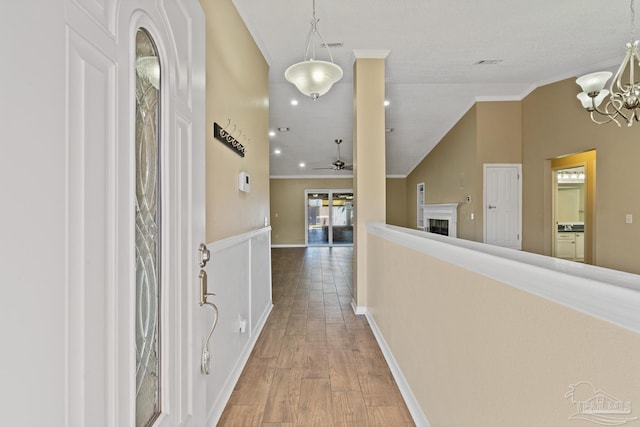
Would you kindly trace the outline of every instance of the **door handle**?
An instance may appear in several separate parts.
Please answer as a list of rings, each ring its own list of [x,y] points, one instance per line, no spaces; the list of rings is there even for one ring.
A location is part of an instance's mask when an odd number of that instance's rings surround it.
[[[488,205],[488,209],[494,209],[498,207],[493,205]]]
[[[199,278],[200,284],[200,306],[209,306],[213,309],[214,317],[211,327],[203,343],[201,355],[201,368],[203,373],[209,375],[211,371],[211,354],[209,351],[209,343],[218,321],[219,314],[217,306],[213,303],[208,301],[207,297],[216,295],[212,293],[208,293],[207,273],[203,270],[200,270]]]

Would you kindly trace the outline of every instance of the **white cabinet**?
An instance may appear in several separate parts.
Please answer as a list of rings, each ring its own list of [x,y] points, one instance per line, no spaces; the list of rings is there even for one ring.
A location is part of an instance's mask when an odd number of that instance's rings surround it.
[[[556,257],[566,259],[578,261],[584,261],[584,232],[563,232],[557,234],[556,251]]]
[[[569,259],[575,259],[575,233],[558,233],[556,251],[556,256],[560,258]]]
[[[575,233],[575,256],[576,260],[581,261],[585,260],[584,259],[584,233],[577,233],[579,232]]]

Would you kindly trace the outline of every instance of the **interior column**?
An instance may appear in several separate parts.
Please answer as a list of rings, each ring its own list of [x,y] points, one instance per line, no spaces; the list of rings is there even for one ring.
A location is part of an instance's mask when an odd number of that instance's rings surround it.
[[[353,145],[354,171],[354,196],[356,213],[355,217],[354,244],[354,274],[353,301],[356,313],[361,313],[367,305],[367,241],[366,224],[372,222],[386,222],[386,179],[385,156],[385,59],[390,51],[368,51],[354,51],[356,59],[354,65],[354,141]]]

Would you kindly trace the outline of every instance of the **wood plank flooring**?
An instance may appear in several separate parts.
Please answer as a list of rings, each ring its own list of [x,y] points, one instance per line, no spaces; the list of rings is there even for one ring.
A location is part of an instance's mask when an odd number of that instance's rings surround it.
[[[245,368],[219,421],[218,426],[412,426],[414,424],[372,332],[364,316],[356,316],[350,306],[352,282],[352,247],[335,247],[331,248],[272,248],[273,292],[274,308]]]

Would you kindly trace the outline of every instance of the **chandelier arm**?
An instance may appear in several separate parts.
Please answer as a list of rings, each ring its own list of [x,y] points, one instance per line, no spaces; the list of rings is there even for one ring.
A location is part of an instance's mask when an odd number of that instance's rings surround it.
[[[616,117],[620,116],[624,119],[626,123],[629,123],[630,118],[621,110],[621,106],[625,104],[621,101],[613,96],[607,103],[604,108],[604,112],[598,109],[593,110],[601,115],[611,118],[603,123],[607,123],[611,121],[616,123],[618,127],[622,127]],[[610,107],[614,110],[615,111],[610,111]]]
[[[614,122],[618,127],[621,127],[620,123],[612,116],[606,116],[610,118],[604,121],[600,121],[595,118],[594,113],[598,113],[595,111],[591,111],[590,114],[591,120],[595,123],[599,125],[606,124],[610,122]]]
[[[626,123],[630,123],[632,117],[628,117],[622,110],[624,106],[624,99],[620,99],[623,95],[613,93],[610,97],[610,99],[605,106],[605,110],[604,115],[615,117],[619,115],[623,117]],[[615,114],[609,111],[609,105],[615,110]],[[602,112],[596,109],[600,114],[604,114]]]
[[[631,49],[629,48],[618,70],[614,76],[611,82],[610,87],[610,93],[613,94],[617,92],[623,92],[625,91],[621,81],[624,71],[628,63],[631,56]],[[617,86],[617,90],[613,90],[615,86]]]

